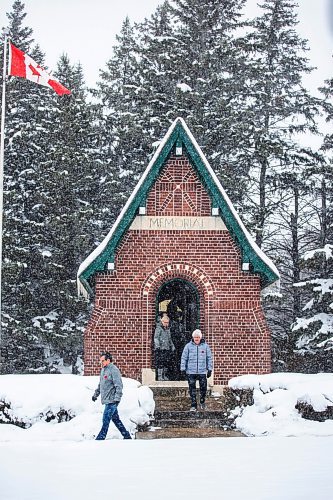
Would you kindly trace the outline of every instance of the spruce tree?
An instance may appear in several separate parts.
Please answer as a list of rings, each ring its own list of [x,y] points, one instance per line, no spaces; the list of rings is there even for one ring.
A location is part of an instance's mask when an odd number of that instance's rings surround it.
[[[318,113],[318,101],[312,97],[302,84],[302,77],[311,71],[306,55],[307,46],[306,41],[300,38],[296,32],[297,20],[295,12],[296,3],[289,0],[265,0],[260,6],[263,13],[252,22],[252,29],[244,39],[244,48],[248,51],[246,72],[248,79],[248,97],[244,111],[244,122],[246,123],[249,147],[243,150],[240,160],[250,166],[250,177],[247,206],[252,215],[252,227],[256,235],[256,243],[261,247],[269,232],[269,223],[275,212],[277,200],[275,195],[280,175],[296,166],[296,174],[302,168],[299,159],[302,155],[298,140],[299,134],[316,133],[315,117]]]
[[[193,132],[208,159],[233,201],[239,207],[245,186],[244,181],[248,170],[237,159],[238,145],[242,136],[242,111],[245,85],[244,76],[244,52],[238,32],[245,22],[242,18],[242,11],[245,0],[175,0],[172,3],[175,28],[175,36],[177,47],[173,59],[179,82],[175,102],[177,107]]]
[[[175,62],[178,46],[174,31],[174,23],[169,2],[165,1],[150,18],[136,26],[138,37],[138,45],[140,57],[139,64],[139,71],[142,84],[138,93],[137,105],[141,111],[143,132],[149,137],[151,144],[158,143],[176,117],[182,114],[182,110],[178,105],[180,89],[176,85],[180,83],[179,76],[179,69]],[[150,149],[147,154],[151,153]]]
[[[39,299],[35,301],[35,307],[40,313],[33,321],[33,331],[41,340],[48,352],[50,365],[55,360],[53,367],[57,368],[58,359],[62,358],[65,365],[71,365],[74,372],[78,356],[83,352],[82,334],[87,317],[86,302],[77,298],[76,281],[76,274],[78,267],[95,242],[95,238],[99,233],[97,211],[95,206],[98,196],[98,182],[96,169],[93,161],[96,137],[94,130],[94,118],[91,105],[87,104],[87,97],[81,65],[73,66],[65,54],[59,60],[55,75],[72,93],[67,96],[59,96],[53,93],[50,97],[50,143],[46,147],[44,153],[44,163],[43,192],[45,208],[44,226],[40,236],[39,259],[38,295]]]
[[[117,37],[117,43],[113,49],[113,56],[107,63],[106,68],[100,72],[100,79],[97,83],[97,90],[95,94],[101,106],[100,114],[101,118],[100,124],[101,130],[100,135],[101,139],[100,144],[104,164],[99,171],[104,172],[101,179],[102,189],[102,196],[100,202],[107,211],[104,216],[108,219],[108,229],[119,213],[121,207],[134,187],[147,162],[146,150],[145,146],[147,139],[143,132],[142,121],[143,123],[142,108],[138,107],[138,95],[141,91],[141,80],[138,71],[138,48],[135,30],[127,17],[124,22],[120,33]]]
[[[312,199],[309,205],[312,212],[312,223],[308,229],[310,242],[308,251],[302,256],[303,270],[302,280],[295,283],[295,286],[302,293],[303,307],[292,327],[292,334],[295,344],[296,352],[303,355],[308,369],[312,371],[332,371],[333,367],[333,241],[333,164],[332,159],[333,143],[332,139],[333,134],[327,132],[321,148],[322,160],[308,169],[307,176],[312,186]],[[333,79],[325,81],[324,86],[320,89],[324,97],[323,106],[329,124],[333,119]]]
[[[43,356],[43,349],[38,340],[29,330],[34,312],[33,303],[35,295],[34,286],[34,277],[35,273],[34,260],[38,244],[37,230],[43,224],[38,199],[41,186],[41,163],[43,143],[48,141],[45,135],[48,122],[46,109],[47,89],[24,79],[9,77],[6,88],[5,153],[4,176],[3,246],[2,291],[2,354],[5,361],[2,366],[4,371],[21,370],[28,367],[38,367]],[[8,14],[10,38],[13,44],[28,53],[43,66],[44,55],[38,46],[32,46],[32,30],[23,25],[25,19],[24,4],[17,0],[13,3],[13,10]]]

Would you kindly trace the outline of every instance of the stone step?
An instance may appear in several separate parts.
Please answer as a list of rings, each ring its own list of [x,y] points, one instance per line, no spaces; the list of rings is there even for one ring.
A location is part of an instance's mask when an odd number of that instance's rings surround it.
[[[224,422],[219,419],[215,419],[209,418],[211,419],[205,419],[191,420],[190,422],[187,420],[170,419],[156,420],[154,422],[154,427],[167,428],[188,428],[188,427],[192,428],[217,429],[222,429],[227,430],[228,428]]]
[[[160,397],[156,397],[155,400],[155,405],[156,411],[189,411],[191,405],[191,401],[189,397],[178,397],[174,398]],[[225,402],[223,399],[207,398],[206,401],[206,406],[208,411],[225,411]],[[200,398],[197,396],[197,400],[199,403]]]
[[[167,427],[188,427],[217,428],[230,427],[230,420],[227,413],[223,412],[204,410],[206,411],[199,410],[195,412],[185,411],[178,411],[170,410],[172,411],[155,410],[154,419],[151,423],[155,426],[164,428]]]
[[[192,411],[186,410],[188,411],[174,410],[162,410],[156,409],[154,415],[155,420],[160,420],[164,418],[170,419],[189,420],[193,420],[214,418],[218,418],[222,419],[226,417],[226,412],[215,411],[205,410],[198,409],[196,412]]]
[[[248,395],[235,392],[231,392],[228,388],[221,394],[208,391],[205,410],[201,410],[199,406],[200,396],[198,388],[197,393],[198,410],[195,412],[190,412],[191,400],[190,400],[188,387],[186,383],[180,383],[173,386],[169,381],[166,386],[165,384],[150,386],[153,391],[155,403],[155,409],[154,416],[147,431],[146,426],[144,434],[148,437],[141,437],[142,432],[137,432],[137,438],[148,439],[152,439],[156,437],[178,437],[182,436],[195,437],[204,433],[203,437],[220,435],[224,432],[234,432],[231,428],[234,419],[230,416],[230,411],[237,406],[238,406],[243,398],[249,399]],[[159,434],[154,434],[157,430]],[[149,429],[153,431],[149,433]]]
[[[154,397],[154,398],[163,397],[189,397],[189,391],[187,383],[186,382],[186,386],[180,386],[172,387],[174,386],[153,385],[149,386],[152,391],[153,391]],[[207,396],[210,396],[212,392],[210,388],[208,388],[207,391]],[[197,389],[197,394],[199,394],[199,389]]]
[[[151,427],[148,431],[136,433],[136,439],[159,439],[182,438],[201,438],[224,437],[246,437],[238,431],[232,430],[225,430],[221,428],[205,428],[185,427],[181,427],[161,428]]]

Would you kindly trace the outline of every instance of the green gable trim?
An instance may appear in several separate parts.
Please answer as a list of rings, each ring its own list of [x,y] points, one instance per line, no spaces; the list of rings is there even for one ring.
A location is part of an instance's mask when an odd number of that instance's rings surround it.
[[[183,142],[193,163],[196,167],[200,178],[210,196],[213,205],[220,208],[222,218],[229,232],[241,251],[243,262],[249,262],[252,268],[251,271],[260,275],[262,285],[266,286],[280,279],[261,258],[257,254],[251,245],[230,208],[203,161],[201,156],[184,130],[182,129],[184,133]]]
[[[250,272],[257,273],[260,277],[262,285],[265,286],[276,281],[279,277],[253,249],[238,221],[224,197],[193,142],[182,125],[182,121],[178,119],[172,131],[162,147],[160,152],[141,183],[137,186],[137,190],[104,249],[84,270],[78,278],[90,294],[92,290],[88,280],[96,273],[105,271],[107,262],[114,262],[117,247],[128,230],[137,213],[140,206],[145,206],[148,193],[156,181],[172,150],[180,145],[186,150],[192,165],[196,170],[200,180],[209,194],[213,206],[219,208],[221,217],[235,242],[241,251],[243,262],[250,262]]]
[[[146,204],[147,194],[155,182],[173,147],[178,137],[178,132],[174,130],[155,161],[149,173],[144,180],[123,217],[120,221],[111,239],[104,250],[102,252],[84,271],[81,275],[86,281],[95,273],[104,270],[106,262],[115,260],[115,255],[116,249],[123,236],[127,231],[136,215],[138,208]]]

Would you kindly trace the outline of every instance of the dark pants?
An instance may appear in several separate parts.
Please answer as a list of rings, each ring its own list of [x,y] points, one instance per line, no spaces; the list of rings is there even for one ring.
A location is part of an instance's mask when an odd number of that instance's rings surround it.
[[[101,430],[95,440],[103,440],[106,438],[111,420],[115,425],[122,435],[124,439],[132,439],[129,433],[124,426],[119,417],[117,408],[117,404],[107,403],[104,410],[103,417],[103,424]]]
[[[207,390],[207,379],[206,374],[188,374],[187,376],[191,401],[191,406],[195,407],[197,406],[196,393],[196,381],[199,380],[200,398],[200,404],[204,404],[205,402]]]

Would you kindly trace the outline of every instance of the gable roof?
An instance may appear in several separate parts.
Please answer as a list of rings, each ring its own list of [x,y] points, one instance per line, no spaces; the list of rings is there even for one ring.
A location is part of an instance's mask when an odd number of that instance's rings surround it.
[[[177,118],[170,127],[163,140],[160,144],[149,164],[122,210],[109,233],[90,255],[86,258],[79,268],[77,277],[78,281],[79,292],[87,296],[93,292],[89,280],[97,272],[105,271],[108,262],[114,262],[115,253],[119,243],[131,224],[136,215],[140,206],[144,206],[147,194],[155,182],[171,151],[176,147],[183,146],[186,150],[193,166],[211,198],[213,207],[219,207],[219,213],[232,237],[241,250],[243,262],[250,263],[251,273],[256,273],[260,276],[262,287],[272,284],[279,279],[279,272],[273,263],[257,245],[246,229],[235,210],[229,198],[193,136],[182,118]]]

